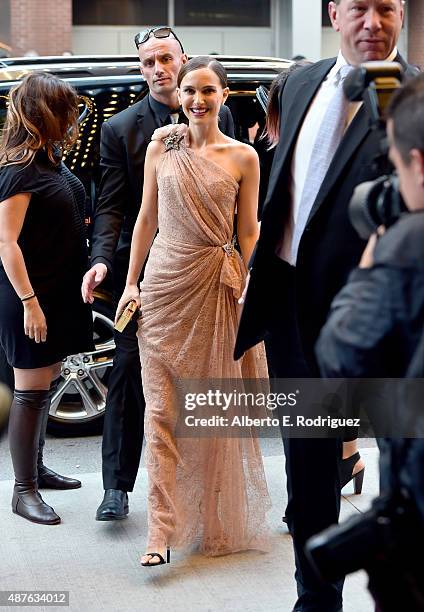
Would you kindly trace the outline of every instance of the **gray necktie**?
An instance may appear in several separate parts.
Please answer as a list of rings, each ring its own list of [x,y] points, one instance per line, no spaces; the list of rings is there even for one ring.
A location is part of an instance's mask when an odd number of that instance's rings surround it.
[[[300,202],[298,214],[294,230],[291,248],[291,261],[296,262],[299,245],[300,241],[314,203],[328,169],[343,135],[346,123],[349,105],[349,101],[345,97],[343,91],[343,82],[353,67],[349,65],[343,65],[337,75],[338,80],[335,91],[327,109],[317,134],[315,142],[313,147]]]
[[[171,113],[169,115],[171,123],[172,124],[177,124],[179,121],[179,111]]]

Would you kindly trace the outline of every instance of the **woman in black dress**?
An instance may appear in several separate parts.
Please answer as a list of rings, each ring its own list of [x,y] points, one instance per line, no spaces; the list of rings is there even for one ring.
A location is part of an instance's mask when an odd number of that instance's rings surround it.
[[[83,213],[85,194],[83,186],[62,162],[62,151],[74,144],[77,138],[78,99],[75,90],[55,76],[45,73],[34,73],[24,78],[10,93],[8,112],[0,146],[0,341],[10,365],[14,367],[15,387],[9,422],[9,441],[15,476],[15,484],[12,503],[13,512],[37,523],[58,524],[61,518],[41,498],[38,488],[70,489],[81,486],[80,481],[60,476],[43,465],[42,454],[51,396],[54,391],[54,381],[59,377],[61,360],[68,355],[93,350],[91,311],[83,302],[80,293],[81,280],[87,265],[87,256]]]

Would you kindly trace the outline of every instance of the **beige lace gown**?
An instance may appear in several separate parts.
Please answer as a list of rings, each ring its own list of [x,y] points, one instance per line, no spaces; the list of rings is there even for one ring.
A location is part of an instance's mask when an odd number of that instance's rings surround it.
[[[182,379],[267,378],[265,354],[262,346],[253,348],[237,363],[232,357],[238,321],[238,299],[244,284],[245,272],[240,255],[230,247],[239,183],[219,165],[196,154],[182,142],[171,140],[161,157],[157,171],[158,191],[158,232],[151,249],[140,290],[142,309],[138,332],[142,369],[143,388],[146,402],[145,423],[146,448],[145,457],[148,474],[148,551],[160,550],[166,545],[176,548],[197,544],[205,555],[219,555],[247,549],[268,550],[268,530],[265,515],[270,505],[258,439],[254,437],[176,437],[175,428],[180,408],[176,395],[176,382]]]

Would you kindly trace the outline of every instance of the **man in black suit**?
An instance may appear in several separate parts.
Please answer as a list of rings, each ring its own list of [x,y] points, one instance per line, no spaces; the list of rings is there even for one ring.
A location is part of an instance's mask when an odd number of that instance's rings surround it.
[[[319,375],[314,353],[314,345],[328,312],[332,299],[345,282],[349,273],[357,264],[365,246],[349,223],[348,206],[354,187],[360,182],[376,178],[372,161],[379,152],[381,133],[371,130],[365,108],[359,103],[346,103],[339,136],[326,158],[325,170],[309,202],[304,198],[324,164],[315,163],[328,143],[323,136],[322,128],[327,126],[338,90],[349,67],[371,60],[396,60],[407,66],[397,52],[396,44],[403,22],[403,2],[399,0],[339,0],[328,4],[332,27],[340,33],[341,50],[337,58],[323,60],[294,72],[288,78],[280,100],[280,140],[275,152],[262,219],[261,231],[254,258],[235,350],[238,359],[246,349],[265,338],[272,376],[284,378],[310,378]],[[316,579],[304,555],[304,544],[310,536],[338,521],[340,505],[340,485],[338,461],[342,451],[342,440],[284,438],[288,494],[287,519],[294,545],[298,597],[294,612],[334,612],[342,609],[342,583],[322,584]],[[315,149],[318,140],[324,144]]]
[[[113,274],[115,300],[119,299],[123,292],[128,268],[132,233],[142,199],[144,164],[147,146],[155,129],[165,124],[178,122],[180,110],[176,91],[178,71],[188,58],[177,36],[170,27],[154,27],[138,34],[135,39],[140,59],[140,70],[149,87],[149,94],[139,102],[115,115],[103,124],[100,145],[102,176],[93,229],[91,268],[84,277],[82,291],[85,301],[93,302],[93,289],[104,280],[107,274]],[[105,521],[125,518],[128,513],[128,492],[133,490],[141,455],[143,437],[144,407],[138,346],[136,337],[137,325],[135,320],[129,323],[123,333],[115,333],[116,353],[110,376],[106,407],[102,447],[104,498],[96,513],[96,519]],[[228,135],[234,137],[232,116],[228,108],[223,107],[220,114],[220,128]]]

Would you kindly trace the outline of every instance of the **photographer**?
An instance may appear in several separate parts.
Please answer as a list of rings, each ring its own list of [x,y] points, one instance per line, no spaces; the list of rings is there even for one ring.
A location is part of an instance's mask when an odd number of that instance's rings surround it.
[[[322,534],[308,544],[311,556],[323,577],[332,578],[365,567],[370,577],[369,588],[377,602],[379,611],[393,612],[403,608],[413,612],[424,609],[424,575],[421,557],[424,539],[424,448],[422,408],[422,389],[416,378],[424,378],[424,116],[424,75],[420,75],[396,92],[389,105],[387,130],[390,147],[390,158],[397,171],[400,191],[409,212],[404,213],[394,225],[371,236],[358,268],[351,273],[347,284],[334,299],[329,318],[320,335],[316,351],[322,374],[328,377],[393,377],[406,379],[397,386],[393,413],[387,403],[386,421],[391,419],[397,430],[415,438],[380,440],[381,493],[368,512]],[[412,416],[414,420],[412,433],[406,427]],[[348,554],[350,558],[347,564],[339,561]]]

